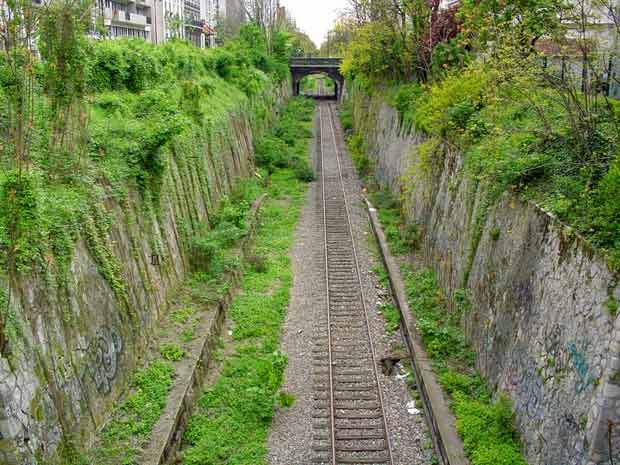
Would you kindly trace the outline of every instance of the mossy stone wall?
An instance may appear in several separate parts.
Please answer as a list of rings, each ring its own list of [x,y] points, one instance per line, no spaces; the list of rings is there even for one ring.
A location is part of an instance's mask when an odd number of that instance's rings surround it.
[[[233,103],[203,131],[182,133],[166,150],[167,167],[161,182],[161,192],[157,200],[146,193],[129,189],[126,198],[118,200],[112,197],[92,207],[83,220],[85,233],[76,239],[66,275],[60,284],[57,276],[26,275],[16,280],[10,311],[13,337],[10,357],[0,357],[0,464],[22,464],[38,463],[56,449],[62,437],[69,437],[83,445],[92,440],[94,432],[103,426],[109,414],[125,391],[135,369],[142,364],[159,318],[166,313],[168,299],[189,270],[188,241],[195,229],[215,210],[220,198],[230,192],[237,180],[254,175],[253,137],[263,131],[288,94],[289,83],[284,82],[281,87],[269,86],[257,103],[245,98]]]
[[[364,135],[376,167],[376,178],[381,185],[400,197],[408,220],[417,224],[421,234],[421,255],[425,263],[436,270],[442,288],[450,295],[464,288],[472,304],[462,323],[477,353],[477,367],[493,388],[507,393],[513,401],[524,443],[526,457],[531,465],[580,465],[609,463],[609,431],[614,456],[620,452],[620,324],[613,306],[608,305],[620,297],[618,282],[604,260],[579,236],[533,204],[524,202],[511,193],[505,193],[493,202],[481,186],[463,171],[463,155],[447,144],[429,151],[425,136],[415,131],[403,130],[397,112],[380,97],[353,91],[349,95],[355,129]]]

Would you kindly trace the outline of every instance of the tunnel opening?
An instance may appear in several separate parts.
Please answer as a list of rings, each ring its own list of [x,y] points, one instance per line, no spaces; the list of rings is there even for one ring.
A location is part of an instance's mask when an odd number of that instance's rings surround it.
[[[319,100],[337,100],[339,93],[339,83],[334,79],[325,73],[314,73],[302,77],[297,83],[296,94],[305,96]]]

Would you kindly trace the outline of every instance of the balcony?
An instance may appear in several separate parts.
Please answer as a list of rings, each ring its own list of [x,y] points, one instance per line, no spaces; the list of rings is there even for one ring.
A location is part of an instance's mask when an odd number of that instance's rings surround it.
[[[140,25],[145,26],[146,26],[147,22],[147,17],[143,15],[139,14],[129,13],[129,22]]]
[[[187,18],[186,18],[184,23],[186,27],[190,27],[203,30],[205,23],[205,21],[201,19]]]
[[[109,25],[112,21],[116,23],[130,24],[134,26],[146,27],[150,22],[150,18],[147,18],[147,16],[141,14],[131,13],[125,11],[119,10],[114,10],[110,8],[105,8],[103,14],[104,20],[104,24]]]

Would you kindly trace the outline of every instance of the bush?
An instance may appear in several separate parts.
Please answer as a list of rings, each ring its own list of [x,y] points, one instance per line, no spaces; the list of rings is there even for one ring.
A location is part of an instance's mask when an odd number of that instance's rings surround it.
[[[123,39],[112,41],[107,40],[93,42],[92,47],[93,52],[90,66],[89,81],[94,91],[117,90],[128,90],[132,92],[138,92],[145,89],[150,85],[155,83],[161,79],[162,75],[161,63],[157,60],[156,45],[137,39]]]
[[[403,84],[398,87],[391,101],[392,104],[398,112],[401,119],[401,123],[405,128],[409,129],[413,126],[415,106],[416,102],[423,92],[422,87],[416,82],[405,84]]]
[[[265,135],[256,146],[255,155],[256,162],[258,166],[267,168],[268,172],[272,173],[278,168],[283,168],[287,166],[293,155],[290,147],[283,141],[279,138],[271,135]]]
[[[521,454],[516,448],[514,444],[508,443],[502,443],[498,444],[483,444],[472,454],[471,459],[472,465],[527,465],[527,463],[524,459]]]
[[[373,170],[373,164],[367,153],[367,146],[363,137],[360,133],[347,138],[346,140],[347,146],[352,158],[353,163],[360,176],[365,177],[369,175]]]
[[[480,66],[472,66],[461,72],[448,75],[444,80],[432,86],[417,99],[417,106],[414,113],[414,120],[416,127],[428,134],[442,137],[458,135],[463,132],[469,119],[484,106],[489,78],[488,73]],[[416,90],[410,90],[413,95],[417,95]]]
[[[265,135],[256,145],[255,158],[258,166],[266,169],[271,175],[276,169],[289,168],[293,170],[297,179],[308,183],[315,179],[315,175],[308,161],[308,142],[312,135],[310,127],[314,112],[314,104],[312,100],[302,97],[291,99],[270,134]]]
[[[304,161],[300,160],[294,167],[295,177],[301,181],[306,182],[311,182],[315,180],[316,176],[312,168]]]
[[[353,130],[353,116],[351,111],[347,109],[348,110],[342,110],[340,113],[340,117],[341,125],[343,129],[345,132],[349,132]]]
[[[620,269],[620,230],[620,186],[620,161],[616,160],[612,165],[608,172],[601,180],[598,185],[593,191],[589,201],[578,206],[575,213],[562,215],[573,223],[579,225],[579,229],[587,234],[595,245],[607,253],[612,269]],[[578,221],[583,218],[585,222]]]

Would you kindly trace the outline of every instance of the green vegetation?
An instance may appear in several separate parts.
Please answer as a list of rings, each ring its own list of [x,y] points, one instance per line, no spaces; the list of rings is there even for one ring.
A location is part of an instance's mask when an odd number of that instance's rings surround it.
[[[494,402],[488,388],[474,367],[475,355],[467,343],[460,325],[462,314],[469,311],[469,303],[465,291],[456,292],[454,296],[455,311],[449,311],[447,298],[439,288],[433,271],[428,269],[414,271],[406,261],[401,267],[405,282],[409,306],[416,319],[416,325],[428,354],[439,377],[439,381],[452,400],[451,406],[457,418],[457,429],[463,440],[465,449],[473,465],[492,465],[496,464],[527,465],[520,453],[520,442],[514,426],[514,414],[509,400],[502,395]],[[378,208],[380,220],[385,230],[398,230],[403,227],[398,204],[387,192],[376,192],[372,194],[373,204]],[[398,234],[387,236],[392,253],[396,255],[406,254],[410,249],[403,246]],[[377,273],[380,277],[386,273],[382,270]]]
[[[89,452],[88,461],[83,463],[94,463],[100,465],[130,465],[135,464],[138,457],[138,443],[146,441],[165,406],[167,395],[173,384],[174,368],[168,361],[156,360],[147,367],[136,374],[132,383],[132,394],[116,409],[113,421],[103,430],[101,446]]]
[[[307,151],[308,140],[312,135],[312,125],[314,110],[314,102],[303,97],[292,99],[280,117],[272,131],[263,137],[256,147],[256,161],[258,165],[266,169],[270,175],[278,169],[285,168],[291,168],[299,180],[307,182],[314,180],[315,176],[308,162]]]
[[[159,356],[144,369],[136,373],[136,380],[132,385],[132,392],[124,403],[114,413],[112,422],[104,431],[97,446],[89,455],[91,462],[84,462],[97,465],[133,465],[137,463],[141,448],[150,436],[153,427],[165,407],[167,394],[172,386],[175,370],[172,362],[180,362],[186,355],[185,345],[196,337],[195,330],[201,319],[203,312],[210,309],[209,305],[218,303],[230,285],[230,270],[239,266],[239,242],[245,235],[245,225],[251,202],[259,196],[263,189],[255,179],[238,183],[230,198],[223,199],[218,209],[211,214],[212,230],[204,232],[208,225],[198,228],[193,243],[207,243],[210,251],[215,250],[207,260],[194,260],[194,270],[175,296],[178,306],[171,311],[167,319],[172,325],[172,329],[163,322],[162,331],[167,341],[159,345]],[[81,465],[87,457],[71,444],[67,442],[76,458],[70,465]],[[232,224],[243,229],[243,233],[231,233]],[[222,233],[222,224],[227,224],[228,235]]]
[[[272,89],[288,76],[287,61],[290,50],[285,47],[273,54],[268,53],[261,31],[252,26],[244,27],[236,39],[219,49],[201,50],[182,42],[173,41],[160,46],[138,40],[86,41],[76,29],[71,52],[57,42],[50,24],[50,33],[41,37],[42,60],[31,65],[40,72],[28,78],[34,96],[30,117],[33,130],[24,141],[7,138],[0,151],[0,266],[13,268],[20,273],[48,273],[63,285],[76,240],[85,238],[104,275],[122,301],[124,292],[122,270],[113,257],[108,237],[110,199],[126,207],[135,199],[131,193],[140,192],[144,210],[158,213],[161,191],[166,185],[165,178],[172,163],[182,171],[190,164],[202,181],[208,182],[208,170],[223,170],[220,154],[227,148],[218,144],[233,137],[229,120],[236,115],[248,115],[258,136],[269,123],[274,100]],[[10,106],[20,104],[9,99],[14,70],[6,59],[0,59],[0,106],[9,107],[9,115],[20,114]],[[80,61],[74,67],[79,76],[58,76],[53,65],[59,54],[74,55]],[[1,119],[0,132],[7,133],[20,122]],[[28,141],[28,162],[16,150]],[[67,96],[57,84],[61,79],[73,92]],[[50,114],[66,115],[66,119],[56,121]],[[67,110],[60,109],[69,98]]]
[[[185,356],[185,352],[178,344],[174,343],[165,343],[160,348],[160,353],[162,357],[166,360],[171,361],[179,361]]]
[[[353,164],[360,175],[364,178],[370,175],[374,170],[373,164],[367,153],[367,146],[363,137],[358,134],[354,134],[347,137],[346,139],[347,147],[352,158]],[[343,122],[346,122],[348,117],[345,113]],[[346,126],[344,123],[343,127],[346,131]]]
[[[389,335],[392,335],[399,329],[401,320],[399,311],[395,305],[391,302],[387,302],[382,304],[379,309],[381,312],[385,321],[385,325],[386,331]]]
[[[401,321],[399,309],[395,305],[392,300],[384,302],[380,305],[378,310],[382,313],[384,321],[384,325],[386,332],[390,335],[394,334],[399,329]],[[390,289],[390,285],[388,273],[384,266],[381,265],[376,267],[371,270],[377,277],[382,286],[386,291]]]
[[[436,4],[415,0],[398,6],[386,0],[369,3],[357,2],[350,17],[343,18],[335,31],[344,55],[342,70],[349,80],[349,93],[355,101],[363,94],[375,94],[390,102],[399,112],[403,129],[425,134],[429,140],[416,149],[420,163],[402,183],[406,194],[419,188],[421,175],[431,178],[441,173],[446,147],[464,154],[464,175],[474,182],[469,196],[480,200],[470,222],[470,263],[478,246],[487,215],[504,192],[511,191],[525,200],[532,200],[570,225],[607,257],[612,270],[620,271],[620,204],[615,200],[620,192],[620,105],[608,96],[608,86],[618,86],[618,80],[609,76],[609,59],[618,60],[619,49],[608,47],[580,12],[578,2],[539,0],[525,2],[463,1],[450,9],[442,10]],[[607,9],[607,2],[597,0],[603,20],[617,25],[614,9]],[[367,109],[365,105],[358,118],[361,131],[366,127]],[[620,37],[620,26],[609,32],[616,38]],[[569,30],[585,31],[573,37]],[[587,69],[577,73],[573,68]]]
[[[427,134],[438,148],[430,154],[435,163],[442,163],[444,142],[459,147],[465,156],[465,173],[477,182],[477,191],[483,193],[483,205],[472,223],[474,240],[471,249],[475,252],[488,209],[497,201],[503,192],[509,189],[527,200],[532,200],[573,226],[608,257],[612,269],[620,266],[620,245],[618,234],[620,211],[614,199],[620,191],[620,176],[616,159],[613,135],[609,131],[613,128],[615,115],[605,114],[599,116],[597,134],[587,141],[582,140],[572,126],[567,110],[560,105],[550,91],[538,88],[530,79],[518,89],[504,82],[503,75],[486,66],[472,65],[466,69],[448,76],[423,92],[412,92],[405,106],[397,93],[395,101],[405,123],[413,124],[417,129]],[[540,114],[544,114],[545,126],[541,132]],[[418,151],[422,159],[422,146]]]
[[[169,276],[174,265],[161,241],[162,226],[173,215],[182,255],[190,258],[194,248],[202,254],[188,285],[203,306],[227,288],[223,273],[240,265],[227,252],[246,231],[239,213],[248,207],[235,203],[233,188],[241,183],[232,176],[253,169],[239,156],[244,154],[248,130],[257,140],[271,124],[277,109],[278,90],[289,78],[287,62],[291,51],[290,35],[273,29],[268,35],[254,25],[245,25],[236,37],[217,49],[201,50],[177,40],[159,46],[139,40],[90,40],[85,35],[91,26],[91,3],[60,1],[42,6],[20,0],[9,5],[11,12],[0,17],[4,40],[0,52],[0,134],[0,261],[3,305],[0,311],[0,351],[3,357],[20,348],[20,326],[28,327],[27,316],[14,314],[16,296],[4,291],[5,276],[10,276],[12,284],[26,280],[38,283],[57,302],[48,313],[62,331],[46,343],[45,355],[37,358],[37,373],[56,373],[66,383],[83,373],[85,360],[80,351],[66,351],[60,339],[68,333],[87,337],[85,323],[71,313],[70,268],[76,245],[83,242],[119,302],[126,353],[138,353],[149,334],[143,334],[139,310],[128,302],[126,267],[119,262],[119,253],[132,256],[145,288],[149,293],[149,266],[160,266],[162,275]],[[181,360],[185,351],[183,344],[194,338],[197,318],[185,308],[174,315],[170,324],[179,326],[179,339],[161,346],[161,356],[137,374],[129,397],[116,412],[98,447],[84,463],[132,464],[162,410],[175,373],[171,361]],[[88,398],[83,405],[65,408],[70,395],[51,384],[53,403],[60,416],[61,463],[77,463],[81,459],[71,433],[89,426],[75,423],[75,415],[88,419]],[[306,164],[290,162],[300,179],[312,176]],[[199,223],[207,208],[210,225]],[[153,263],[143,258],[146,251],[152,252]],[[186,202],[190,191],[196,202]],[[138,362],[131,357],[122,363]]]
[[[136,463],[140,448],[148,438],[165,405],[167,394],[172,385],[174,367],[169,362],[179,362],[187,355],[183,345],[194,339],[196,326],[201,318],[200,312],[221,299],[229,288],[231,271],[242,269],[244,274],[242,284],[243,294],[235,299],[230,310],[235,326],[234,338],[248,342],[239,346],[227,372],[228,362],[218,383],[218,393],[230,390],[251,388],[246,397],[233,394],[235,408],[252,407],[235,413],[245,418],[251,418],[262,409],[263,413],[259,424],[271,417],[265,413],[275,405],[290,406],[295,401],[290,395],[278,392],[287,358],[277,352],[279,329],[287,307],[289,287],[292,281],[288,252],[293,239],[293,231],[304,195],[305,188],[294,169],[300,161],[286,162],[283,168],[276,168],[270,177],[239,181],[229,196],[222,197],[216,210],[210,212],[209,222],[196,225],[194,235],[188,240],[193,271],[176,297],[179,305],[167,316],[174,329],[165,332],[169,341],[159,345],[160,358],[152,362],[147,369],[138,372],[132,393],[114,415],[114,420],[103,433],[100,446],[90,453],[92,462],[98,465],[132,465]],[[289,138],[292,131],[299,131],[306,126],[309,112],[313,111],[313,102],[294,98],[284,110],[281,119],[265,137],[273,137],[278,140]],[[240,241],[247,235],[247,218],[251,205],[265,191],[272,198],[262,209],[262,221],[256,244],[257,251],[243,264],[239,256]],[[307,156],[310,133],[278,158]],[[201,456],[203,440],[200,433],[189,453]],[[256,430],[256,441],[247,443],[248,450],[253,453],[265,444],[258,442],[260,430]],[[246,368],[254,370],[254,375],[240,384],[238,378]],[[216,429],[221,441],[225,443],[228,437]],[[222,427],[221,422],[214,422],[213,429]],[[240,429],[239,442],[245,437]],[[76,457],[86,459],[75,450]],[[201,405],[208,396],[205,392]],[[265,435],[268,422],[263,426]]]
[[[314,95],[318,95],[320,82],[321,84],[322,82],[325,95],[335,93],[335,85],[334,81],[330,78],[323,75],[310,75],[303,78],[300,83],[300,92],[305,94]]]
[[[285,316],[292,278],[288,253],[293,241],[293,233],[305,189],[290,169],[282,169],[274,172],[269,190],[271,198],[263,208],[262,223],[257,235],[256,249],[266,257],[267,270],[262,272],[251,269],[247,270],[241,284],[241,293],[234,301],[231,308],[231,317],[234,324],[233,337],[237,342],[235,354],[225,362],[221,376],[217,382],[202,395],[197,412],[192,418],[185,437],[190,446],[184,454],[184,461],[188,464],[245,464],[252,465],[259,462],[266,453],[265,442],[274,406],[280,399],[279,391],[287,358],[278,351],[279,330]]]
[[[304,94],[308,94],[313,95],[318,93],[318,87],[319,77],[315,75],[311,75],[303,78],[300,83],[300,92]]]
[[[265,444],[275,405],[290,406],[295,401],[290,395],[280,392],[287,357],[278,351],[280,329],[288,306],[292,274],[289,252],[293,242],[294,229],[304,199],[305,187],[294,168],[303,155],[307,158],[310,133],[305,130],[312,108],[312,101],[297,99],[290,102],[274,129],[265,139],[278,142],[274,147],[282,147],[284,152],[263,151],[260,163],[271,172],[267,190],[269,197],[262,209],[262,221],[256,237],[256,256],[260,258],[260,267],[253,261],[245,265],[240,294],[234,298],[230,312],[233,325],[234,354],[224,362],[220,378],[203,393],[196,412],[191,418],[184,438],[188,446],[183,455],[184,464],[192,465],[205,464],[254,465],[263,461],[266,453]],[[302,133],[302,139],[291,146],[286,141],[294,133]],[[256,145],[264,147],[264,139]]]

